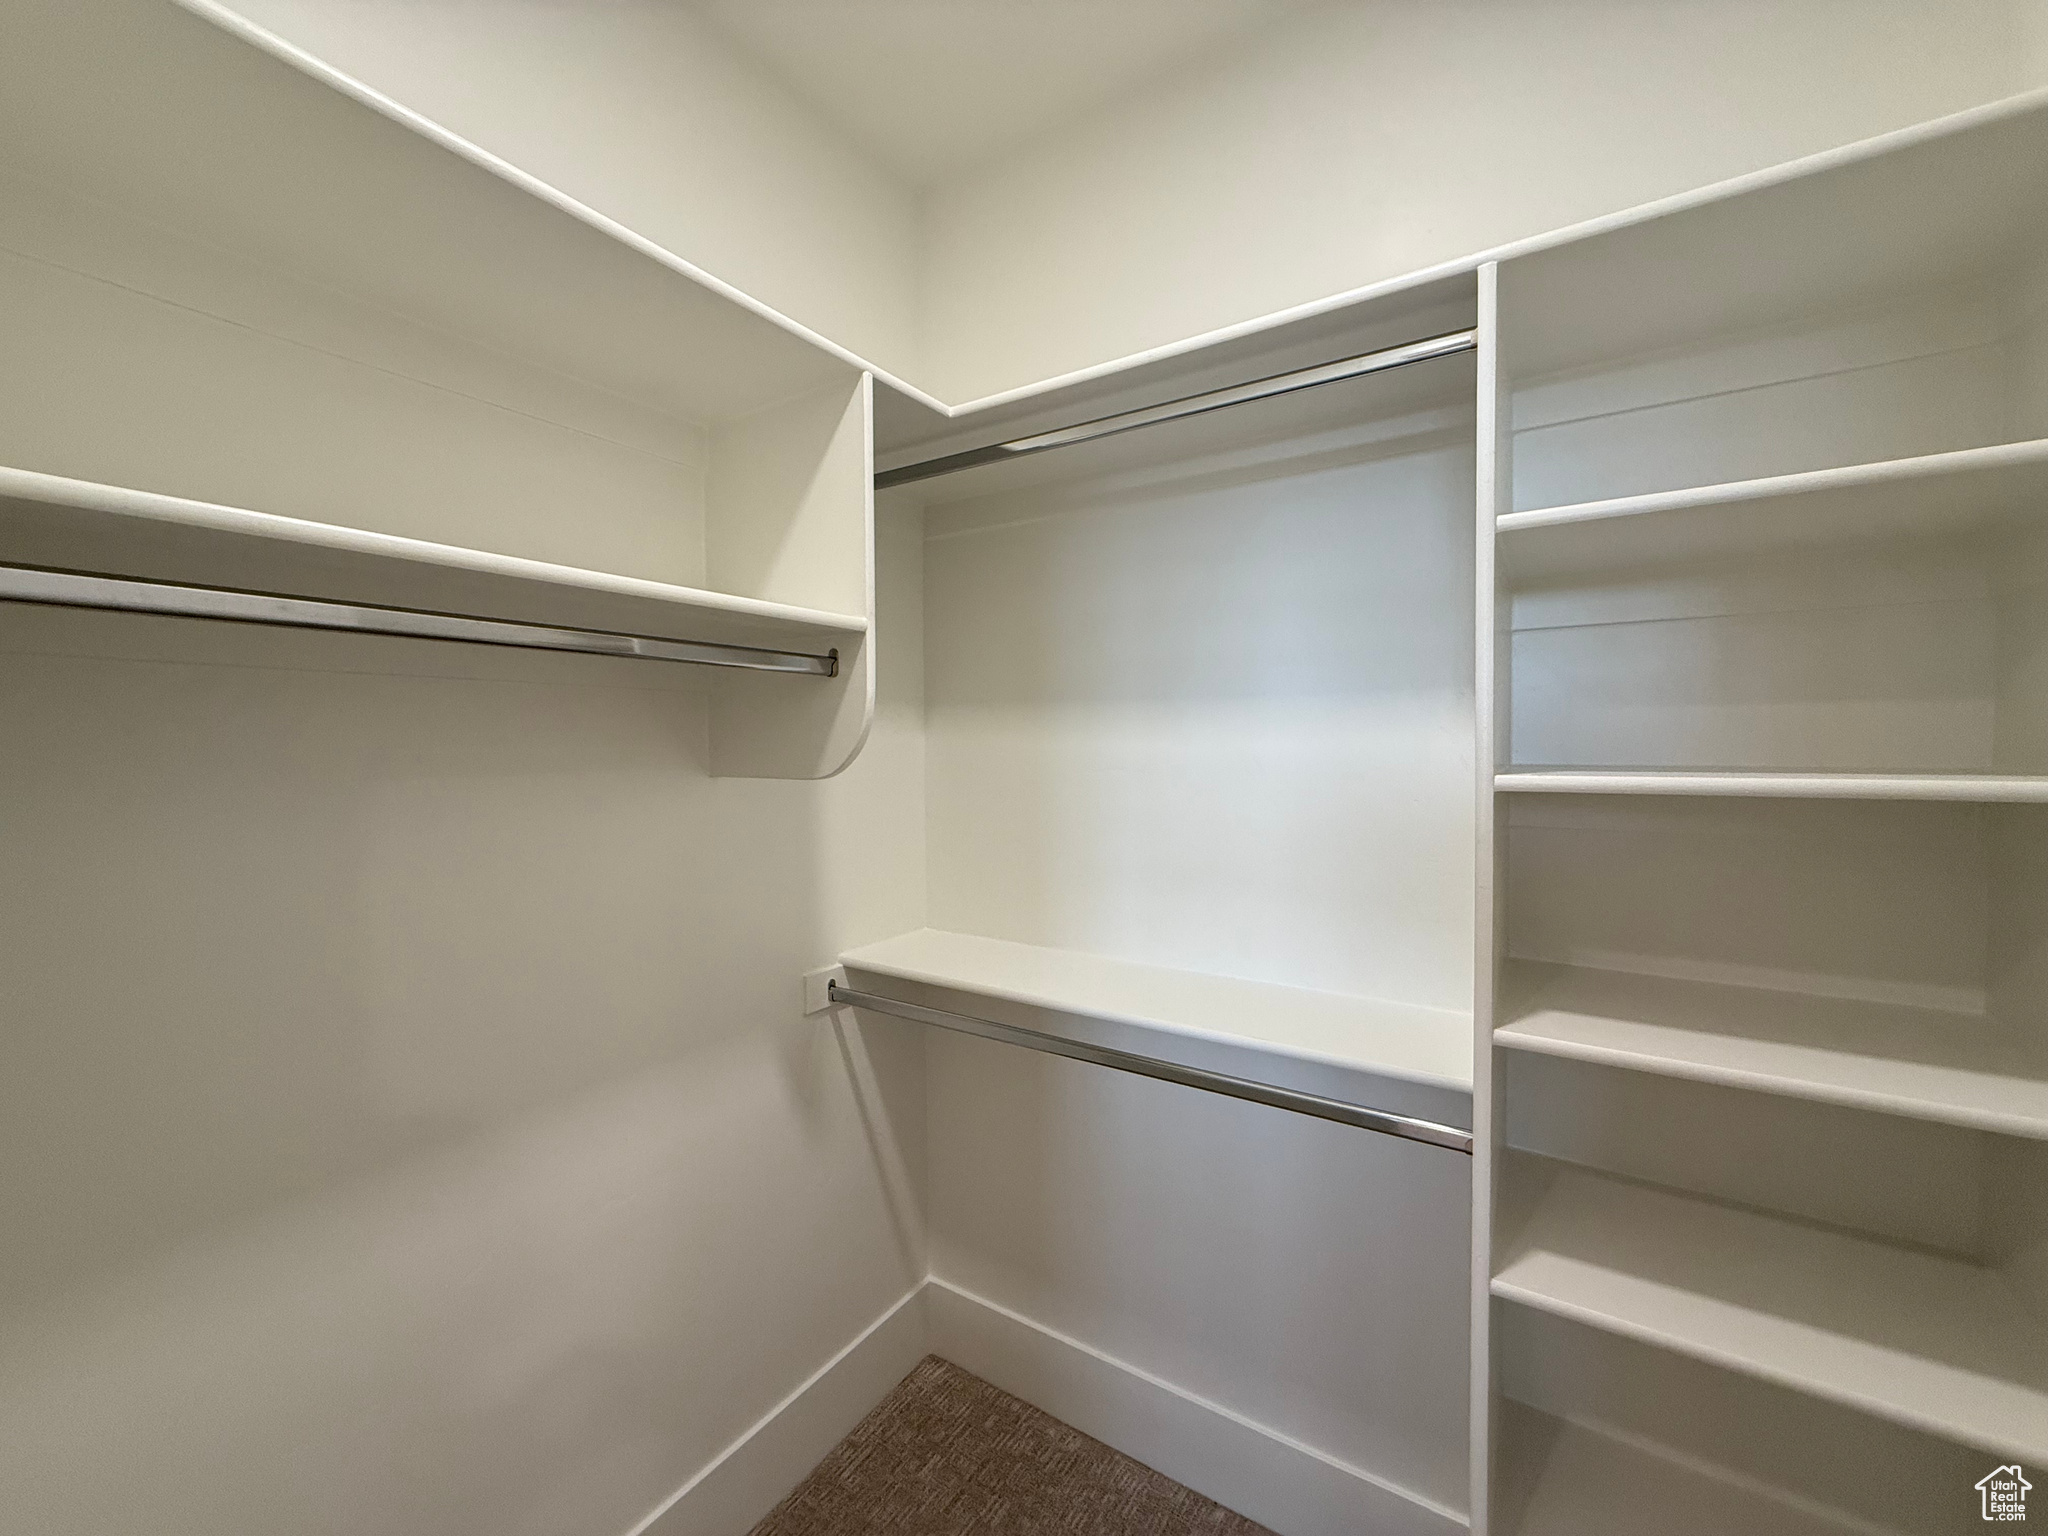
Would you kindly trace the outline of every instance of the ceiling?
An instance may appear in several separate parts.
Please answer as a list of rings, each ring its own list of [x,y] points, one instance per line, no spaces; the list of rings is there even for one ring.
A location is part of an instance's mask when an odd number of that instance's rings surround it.
[[[1313,0],[859,0],[690,0],[726,38],[856,140],[872,159],[912,186],[923,186],[994,157],[1054,127],[1187,67],[1238,38],[1307,8]]]

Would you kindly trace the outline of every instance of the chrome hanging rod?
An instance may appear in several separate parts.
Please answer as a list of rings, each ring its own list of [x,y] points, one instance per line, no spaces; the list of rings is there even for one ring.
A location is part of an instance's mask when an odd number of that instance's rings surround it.
[[[878,472],[873,483],[880,490],[1090,441],[1243,404],[1475,350],[1477,345],[1476,329],[1465,329],[1242,384],[1231,386],[1050,431]]]
[[[313,629],[359,632],[543,650],[586,653],[829,677],[837,673],[837,650],[820,655],[484,619],[426,611],[371,606],[0,565],[0,600],[60,606],[116,610]]]
[[[1472,1132],[1461,1128],[1270,1085],[1002,1023],[847,988],[834,981],[827,984],[829,1001],[1064,1057],[1469,1154],[1474,1146]]]

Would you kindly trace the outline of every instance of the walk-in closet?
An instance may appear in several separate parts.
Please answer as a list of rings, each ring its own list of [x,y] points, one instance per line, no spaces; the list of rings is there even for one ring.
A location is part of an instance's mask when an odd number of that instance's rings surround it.
[[[2048,11],[2039,0],[1274,0],[953,0],[0,0],[0,1536],[1939,1536],[2048,1514]]]

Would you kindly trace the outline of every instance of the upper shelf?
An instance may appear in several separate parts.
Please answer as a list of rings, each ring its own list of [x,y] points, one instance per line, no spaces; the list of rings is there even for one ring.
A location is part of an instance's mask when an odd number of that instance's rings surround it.
[[[1208,1042],[1465,1093],[1471,1088],[1471,1018],[1467,1013],[1187,971],[959,933],[924,929],[846,952],[840,959],[849,970],[887,976],[1168,1037]]]
[[[1930,538],[1972,533],[2019,515],[2048,516],[2048,440],[2038,440],[1504,514],[1497,518],[1502,571],[1511,582],[1527,582],[1675,563],[1889,539]]]
[[[861,369],[879,374],[882,442],[910,452],[969,428],[987,441],[1338,355],[1471,309],[1475,265],[1504,257],[1515,311],[1541,330],[1517,343],[1516,371],[1547,350],[1641,344],[1730,302],[1803,307],[1813,295],[1893,284],[1916,271],[1971,262],[2009,245],[2029,212],[2011,188],[2043,185],[2048,166],[2048,112],[2026,102],[1874,141],[1680,201],[1542,237],[962,406],[957,412],[699,269],[694,264],[241,18],[217,0],[16,0],[0,62],[0,172],[121,208],[382,307],[695,421],[727,420]],[[1680,302],[1628,277],[1694,249],[1702,255]]]
[[[2048,167],[2048,113],[2021,103],[1861,145],[1769,174],[1770,186],[1713,188],[1676,211],[1652,208],[1519,243],[952,409],[708,274],[674,253],[208,0],[17,0],[0,60],[0,173],[109,204],[392,311],[694,421],[725,421],[863,369],[878,374],[881,442],[917,458],[1326,359],[1469,319],[1478,262],[1510,257],[1509,282],[1530,290],[1514,308],[1568,343],[1583,337],[1588,304],[1605,332],[1665,326],[1675,306],[1613,276],[1694,244],[1693,221],[1746,260],[1711,259],[1680,312],[1728,294],[1850,286],[1898,277],[1868,266],[1942,266],[2008,241],[2026,212],[2008,193]],[[1777,231],[1768,261],[1744,245],[1758,228]],[[1902,196],[1926,211],[1902,232],[1893,215]],[[1641,316],[1620,312],[1637,292]]]
[[[1203,478],[1338,451],[1343,444],[1464,430],[1473,411],[1474,361],[1469,350],[1301,390],[1195,413],[1023,455],[954,470],[910,484],[927,506],[1085,485],[1101,488],[1155,486],[1163,479]]]
[[[2048,106],[2038,95],[1972,112],[1962,123],[1934,123],[1832,153],[1674,209],[1652,208],[1508,261],[1502,269],[1501,308],[1512,317],[1504,359],[1511,376],[1523,380],[1662,350],[1701,337],[1759,330],[1805,316],[1854,310],[1900,292],[1994,275],[2033,250],[2048,212]]]
[[[885,469],[1384,345],[1406,333],[1471,323],[1476,269],[1499,260],[1515,321],[1508,368],[1519,379],[1618,355],[1635,355],[1695,335],[1856,304],[1864,298],[2001,262],[2028,227],[2027,191],[2041,186],[2048,163],[2048,92],[2034,92],[1400,276],[1287,311],[946,409],[900,384],[878,393],[878,440]],[[1702,240],[1698,270],[1681,263]],[[1657,281],[1677,275],[1675,295]]]
[[[1469,264],[1449,275],[1420,273],[1326,302],[1173,344],[957,407],[950,416],[883,389],[877,396],[878,467],[885,470],[1260,380],[1474,326],[1477,319],[1477,282]],[[1368,410],[1381,411],[1417,384],[1412,368],[1379,377]],[[1471,398],[1470,365],[1461,371],[1432,370],[1439,380],[1456,379],[1468,404]],[[1243,413],[1241,407],[1207,419],[1213,428]],[[1156,429],[1148,429],[1143,438],[1157,443]],[[1295,397],[1296,410],[1311,397]]]
[[[850,377],[864,364],[658,246],[250,26],[209,0],[18,1],[8,7],[6,48],[0,50],[0,174],[112,206],[430,326],[693,421],[721,422]]]
[[[816,654],[847,645],[868,631],[865,617],[810,609],[14,469],[0,467],[0,563],[164,582],[751,649]]]

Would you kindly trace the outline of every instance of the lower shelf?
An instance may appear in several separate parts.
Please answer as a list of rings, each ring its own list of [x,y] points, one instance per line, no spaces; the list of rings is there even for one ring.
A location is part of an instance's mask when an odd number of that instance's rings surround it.
[[[942,930],[923,929],[846,952],[841,961],[851,971],[887,976],[1168,1037],[1210,1042],[1469,1094],[1472,1081],[1472,1025],[1469,1013],[1218,976]]]
[[[1641,1536],[1653,1530],[1663,1536],[1869,1536],[1870,1526],[1782,1498],[1757,1486],[1715,1474],[1668,1455],[1507,1400],[1501,1409],[1503,1536]]]
[[[2001,1456],[2048,1463],[2048,1326],[2028,1312],[2003,1275],[1991,1269],[1521,1156],[1510,1167],[1508,1209],[1524,1212],[1518,1232],[1504,1216],[1505,1243],[1492,1286],[1494,1295],[1775,1382]]]

